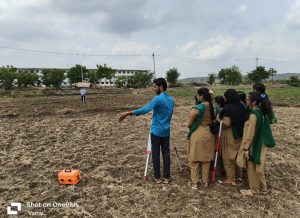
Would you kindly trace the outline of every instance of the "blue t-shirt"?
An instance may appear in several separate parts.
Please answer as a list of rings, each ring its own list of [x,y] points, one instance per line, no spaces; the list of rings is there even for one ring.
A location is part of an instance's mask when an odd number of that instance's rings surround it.
[[[165,92],[162,92],[162,93],[154,97],[149,104],[148,104],[142,108],[133,111],[133,115],[139,116],[140,115],[145,114],[153,110],[153,115],[151,129],[151,134],[152,134],[159,137],[165,137],[170,136],[170,124],[173,112],[174,105],[174,101],[172,97]]]

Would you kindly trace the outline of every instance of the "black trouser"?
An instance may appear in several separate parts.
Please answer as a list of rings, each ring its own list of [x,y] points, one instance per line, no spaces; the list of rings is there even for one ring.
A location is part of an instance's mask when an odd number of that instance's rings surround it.
[[[159,137],[152,134],[151,134],[152,154],[153,165],[154,175],[155,178],[158,179],[160,178],[160,147],[161,147],[163,158],[163,174],[166,179],[170,178],[170,147],[169,143],[170,137]]]
[[[81,99],[82,103],[85,102],[85,95],[81,95]]]

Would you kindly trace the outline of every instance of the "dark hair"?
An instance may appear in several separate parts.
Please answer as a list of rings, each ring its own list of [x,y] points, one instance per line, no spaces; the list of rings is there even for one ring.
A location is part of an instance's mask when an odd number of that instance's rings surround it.
[[[229,90],[225,91],[224,95],[226,99],[226,103],[236,104],[240,104],[240,100],[237,92],[235,89],[227,89]]]
[[[260,93],[265,94],[266,87],[265,86],[263,83],[254,83],[256,84],[252,84],[254,85],[252,86],[254,91],[256,91]]]
[[[217,96],[215,97],[215,101],[222,109],[225,105],[225,101],[223,96]]]
[[[256,83],[252,85],[253,89],[253,90],[261,94],[264,94],[264,101],[268,104],[270,105],[268,106],[272,108],[272,105],[270,99],[269,101],[269,97],[266,93],[266,88],[264,84],[262,83]]]
[[[163,78],[158,78],[154,79],[153,83],[157,85],[158,87],[163,86],[163,90],[166,91],[167,89],[167,83],[165,79]]]
[[[254,91],[249,93],[249,98],[250,102],[254,102],[255,101],[257,106],[259,107],[264,116],[267,114],[270,120],[270,123],[273,117],[271,102],[268,99],[266,94],[260,93],[256,91]]]
[[[204,87],[200,88],[199,88],[197,92],[199,96],[203,96],[203,99],[208,102],[209,102],[210,109],[211,119],[214,120],[214,109],[212,101],[211,94],[209,93],[209,89],[208,89]]]
[[[239,91],[237,92],[240,100],[241,101],[244,103],[246,103],[246,96],[245,92],[241,91]]]

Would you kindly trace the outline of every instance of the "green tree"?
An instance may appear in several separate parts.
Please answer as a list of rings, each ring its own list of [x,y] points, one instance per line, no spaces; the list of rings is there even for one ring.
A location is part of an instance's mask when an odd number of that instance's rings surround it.
[[[105,63],[103,67],[102,65],[97,65],[97,73],[98,79],[104,79],[104,78],[110,81],[110,85],[112,79],[115,75],[116,71],[110,67],[107,67]]]
[[[208,76],[207,83],[211,85],[213,85],[214,84],[216,79],[216,75],[212,73],[211,72]]]
[[[136,72],[134,75],[127,77],[127,85],[125,85],[129,88],[144,88],[150,86],[152,82],[153,75],[152,73],[142,72]]]
[[[270,76],[270,71],[265,70],[265,67],[263,66],[257,66],[256,69],[249,73],[248,74],[249,81],[252,83],[262,82],[264,80],[269,78]]]
[[[128,80],[128,76],[121,76],[117,77],[117,78],[115,82],[115,84],[118,88],[127,87]]]
[[[0,82],[2,85],[2,89],[6,91],[12,89],[14,80],[16,79],[16,73],[17,69],[15,67],[11,66],[4,66],[0,68]]]
[[[269,70],[269,75],[271,76],[272,82],[273,84],[274,77],[277,73],[277,71],[275,69],[271,68]]]
[[[88,74],[89,82],[94,84],[98,84],[98,78],[97,71],[93,70],[89,70],[91,71],[88,71]]]
[[[249,81],[248,73],[247,75],[243,77],[243,83],[246,84],[251,84],[250,79]]]
[[[19,87],[23,87],[34,86],[38,83],[39,75],[38,77],[37,73],[29,71],[21,71],[19,72],[18,72],[16,77],[17,79],[18,88]]]
[[[180,74],[177,69],[178,68],[173,68],[169,69],[166,73],[166,77],[167,81],[170,85],[170,87],[172,87],[176,85],[177,83],[178,78],[180,75]]]
[[[79,82],[83,81],[82,80],[82,73],[83,75],[83,79],[85,79],[88,75],[88,71],[85,66],[83,66],[76,64],[75,67],[70,68],[70,69],[67,74],[67,76],[69,79],[71,84]]]
[[[60,88],[62,83],[65,78],[64,71],[59,69],[45,69],[41,72],[43,73],[42,81],[43,79],[43,84],[47,86],[47,87],[52,86],[58,88]]]
[[[300,80],[298,76],[293,76],[289,77],[289,79],[287,80],[287,84],[291,86],[300,87]]]
[[[230,68],[225,68],[220,70],[218,74],[218,78],[221,80],[221,84],[232,85],[238,85],[243,82],[243,77],[241,73],[239,68],[235,65]]]

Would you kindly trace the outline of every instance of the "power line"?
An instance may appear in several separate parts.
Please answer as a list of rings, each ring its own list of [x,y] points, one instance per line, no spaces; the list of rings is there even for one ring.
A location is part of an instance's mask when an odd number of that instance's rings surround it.
[[[300,63],[300,61],[296,61],[284,60],[280,60],[276,59],[278,60],[274,59],[265,59],[263,58],[259,60],[269,61],[278,62],[295,63]]]
[[[150,55],[132,54],[93,54],[75,53],[69,53],[53,51],[43,50],[26,49],[22,48],[15,48],[11,47],[3,46],[0,45],[0,48],[5,49],[14,50],[18,51],[25,52],[35,53],[49,55],[47,54],[57,55],[74,56],[78,56],[82,57],[86,56],[99,57],[137,57],[148,56]]]
[[[0,49],[14,50],[15,51],[22,52],[31,53],[49,56],[49,55],[58,56],[65,56],[86,57],[151,57],[151,55],[154,59],[153,53],[152,55],[148,54],[149,55],[141,54],[96,54],[74,53],[60,52],[56,51],[42,50],[31,49],[17,48],[5,46],[0,45]],[[245,58],[223,59],[213,59],[195,58],[189,57],[171,56],[165,55],[155,54],[156,57],[165,58],[175,59],[179,59],[188,61],[192,61],[213,62],[244,62],[253,61],[253,58]],[[300,63],[300,61],[281,60],[275,59],[271,59],[261,58],[255,57],[256,64],[258,67],[258,60],[265,61],[281,62],[292,63]]]
[[[35,53],[43,55],[57,55],[70,56],[74,56],[85,57],[83,56],[89,57],[87,56],[94,57],[146,57],[151,55],[139,54],[94,54],[74,53],[70,53],[53,51],[45,50],[39,50],[31,49],[17,48],[5,46],[0,45],[0,49],[6,49],[24,52]],[[159,55],[155,55],[155,56],[163,58],[167,58],[178,59],[195,61],[214,62],[220,62],[241,61],[245,61],[254,60],[249,58],[247,59],[240,59],[242,58],[236,59],[203,59],[199,58],[183,57],[175,56]],[[153,53],[152,56],[153,58]]]
[[[174,59],[180,59],[188,61],[194,61],[211,62],[246,62],[253,61],[253,58],[242,58],[226,59],[212,59],[196,58],[185,57],[175,56],[159,55],[155,55],[158,57]]]
[[[197,58],[183,57],[175,56],[159,55],[155,55],[158,57],[166,58],[181,59],[187,60],[202,61],[217,61],[224,62],[222,61],[227,61],[229,60],[219,59],[205,59]]]

